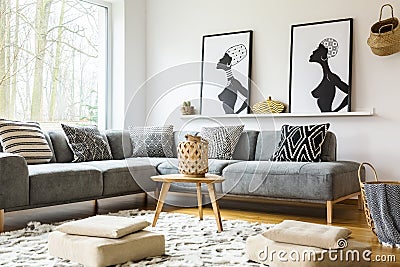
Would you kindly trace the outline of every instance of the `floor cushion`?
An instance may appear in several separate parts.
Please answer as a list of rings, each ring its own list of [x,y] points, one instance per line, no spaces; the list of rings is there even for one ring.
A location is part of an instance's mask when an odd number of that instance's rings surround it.
[[[91,237],[76,235],[71,235],[56,231],[49,234],[48,241],[48,246],[50,255],[77,262],[89,267],[102,267],[119,264],[129,261],[138,261],[145,258],[155,256],[159,256],[165,254],[165,240],[164,235],[143,230],[123,237],[118,239],[114,239],[95,237]]]

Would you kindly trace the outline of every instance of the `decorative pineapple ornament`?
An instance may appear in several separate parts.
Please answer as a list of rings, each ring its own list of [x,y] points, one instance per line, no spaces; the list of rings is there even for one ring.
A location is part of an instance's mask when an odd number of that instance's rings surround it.
[[[285,107],[283,103],[275,100],[272,100],[271,96],[269,96],[268,100],[264,101],[254,104],[252,108],[254,113],[258,114],[275,113],[281,113],[284,111]]]

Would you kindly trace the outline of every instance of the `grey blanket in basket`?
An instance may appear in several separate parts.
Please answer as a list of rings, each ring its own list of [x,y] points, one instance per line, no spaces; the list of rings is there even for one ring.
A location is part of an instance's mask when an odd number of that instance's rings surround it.
[[[375,226],[376,233],[380,242],[387,245],[400,247],[400,185],[392,184],[383,184],[365,184],[365,190],[367,203]]]

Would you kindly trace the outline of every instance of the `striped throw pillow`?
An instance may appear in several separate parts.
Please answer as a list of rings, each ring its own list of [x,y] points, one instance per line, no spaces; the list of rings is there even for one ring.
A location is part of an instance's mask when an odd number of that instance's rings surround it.
[[[28,164],[34,164],[47,163],[51,160],[53,153],[40,127],[39,123],[33,122],[23,122],[0,119],[0,141],[4,152],[17,154],[25,158]]]

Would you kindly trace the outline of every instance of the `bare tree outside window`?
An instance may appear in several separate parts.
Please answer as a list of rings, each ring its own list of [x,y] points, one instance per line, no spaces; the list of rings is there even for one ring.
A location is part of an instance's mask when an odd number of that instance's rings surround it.
[[[99,124],[99,106],[105,105],[99,96],[105,93],[98,90],[106,90],[106,71],[107,8],[79,0],[0,0],[0,118],[24,120],[33,120],[43,122],[55,122],[64,121],[76,123]]]

